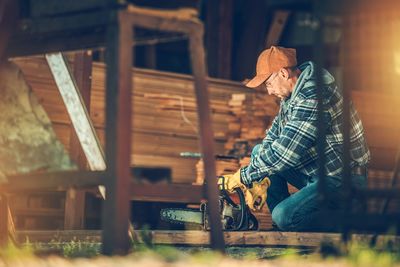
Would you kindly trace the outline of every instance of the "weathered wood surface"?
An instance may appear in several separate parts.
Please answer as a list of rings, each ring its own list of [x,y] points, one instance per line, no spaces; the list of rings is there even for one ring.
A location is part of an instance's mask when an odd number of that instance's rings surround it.
[[[241,232],[224,232],[224,237],[226,245],[247,246],[296,246],[315,247],[320,245],[322,241],[330,240],[336,242],[341,241],[341,234],[337,233],[294,232],[266,231],[245,231]],[[209,232],[205,231],[142,231],[135,231],[135,239],[140,242],[143,242],[143,238],[155,244],[188,245],[198,245],[205,246],[209,245]],[[28,239],[31,242],[47,242],[52,241],[67,242],[73,240],[78,240],[96,242],[101,242],[100,236],[102,231],[94,230],[79,230],[77,231],[17,231],[17,235],[18,241],[23,242]],[[387,243],[390,239],[395,245],[400,243],[400,237],[391,235],[380,235],[377,239],[377,244]],[[366,234],[354,234],[351,239],[355,241],[367,242],[372,239],[372,235]]]
[[[166,94],[177,95],[183,98],[183,107],[185,111],[185,115],[197,128],[197,114],[193,108],[186,111],[186,103],[194,103],[194,93],[192,76],[145,70],[135,70],[135,76],[133,80],[135,88],[133,103],[133,127],[132,131],[134,142],[132,153],[132,163],[138,166],[170,167],[172,170],[173,182],[192,183],[196,176],[196,159],[180,158],[179,153],[184,151],[199,152],[197,133],[193,130],[193,126],[185,122],[182,117],[181,109],[169,110],[159,109],[160,100],[146,98],[144,94]],[[67,113],[45,61],[41,58],[23,58],[14,60],[22,69],[30,85],[49,115],[56,133],[63,144],[68,148],[70,133],[70,122]],[[238,83],[213,79],[209,79],[209,85],[212,113],[213,127],[216,138],[215,149],[217,154],[222,154],[224,150],[225,135],[229,119],[232,115],[216,111],[230,99],[232,93],[253,93]],[[92,75],[91,117],[101,141],[104,145],[104,64],[94,63]]]
[[[73,75],[75,79],[77,87],[81,95],[83,103],[88,111],[90,111],[91,80],[92,66],[92,53],[89,51],[76,52],[74,56],[74,64]],[[65,208],[64,229],[68,230],[79,229],[84,229],[85,197],[85,191],[81,189],[71,188],[66,193]],[[86,170],[88,163],[81,145],[77,136],[76,131],[70,131],[69,153],[72,160],[78,165],[80,169]]]

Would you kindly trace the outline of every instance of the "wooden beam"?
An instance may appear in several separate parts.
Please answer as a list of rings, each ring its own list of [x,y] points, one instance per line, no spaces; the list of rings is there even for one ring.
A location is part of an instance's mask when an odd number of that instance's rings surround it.
[[[219,31],[217,66],[218,64],[218,78],[227,79],[231,79],[232,51],[232,45],[233,39],[232,35],[233,27],[233,16],[234,2],[236,1],[230,0],[221,0],[223,1],[218,1],[220,4],[219,12],[220,18],[219,28],[218,33]]]
[[[91,120],[85,103],[71,71],[66,58],[60,53],[55,53],[53,54],[46,54],[46,59],[49,65],[51,71],[70,117],[73,127],[82,147],[91,170],[105,170],[106,166],[104,157],[104,153],[102,149],[101,144],[98,138]],[[103,187],[98,187],[103,197],[105,196],[105,191]]]
[[[0,185],[0,191],[9,192],[18,192],[26,190],[41,189],[66,189],[70,186],[79,187],[91,187],[104,184],[104,180],[107,175],[106,171],[58,171],[54,172],[35,173],[13,175],[7,177],[8,182]]]
[[[130,210],[129,193],[130,171],[131,133],[132,99],[131,92],[132,86],[131,82],[132,78],[131,70],[133,57],[132,52],[132,47],[133,31],[131,18],[127,12],[117,12],[110,15],[110,19],[107,32],[106,62],[107,66],[106,95],[106,164],[109,175],[106,186],[107,190],[106,197],[103,207],[102,221],[103,227],[103,245],[102,249],[104,254],[108,255],[115,254],[126,254],[129,249],[129,241],[128,237]]]
[[[146,184],[132,184],[131,189],[131,200],[144,201],[164,202],[185,203],[200,203],[204,198],[204,186],[200,185],[170,184],[162,184],[158,185]]]
[[[202,25],[201,21],[198,19],[198,15],[196,10],[192,9],[185,9],[169,11],[164,10],[160,10],[145,8],[138,7],[130,5],[127,9],[126,13],[134,15],[127,18],[130,22],[136,26],[157,30],[165,31],[178,32],[189,34],[195,31],[198,27],[198,25]]]
[[[207,75],[205,61],[205,54],[203,44],[203,36],[204,30],[202,24],[198,24],[194,31],[191,32],[189,42],[190,53],[191,57],[192,69],[195,81],[195,92],[197,104],[197,113],[199,120],[198,124],[200,136],[200,144],[201,152],[203,156],[205,180],[206,184],[206,197],[208,201],[210,223],[211,229],[210,235],[212,248],[224,252],[225,249],[224,238],[222,234],[222,227],[220,215],[219,198],[219,192],[217,187],[216,166],[215,162],[214,141],[212,125],[211,115],[209,107],[209,96],[207,80],[206,79]]]
[[[73,70],[73,76],[76,82],[76,91],[78,89],[81,96],[81,104],[84,105],[87,111],[87,114],[90,114],[90,104],[92,72],[92,51],[80,51],[75,53],[74,57]],[[69,152],[70,156],[78,165],[80,169],[87,169],[88,162],[81,144],[76,131],[71,131],[70,136],[70,146]]]
[[[99,141],[91,121],[90,116],[75,80],[73,77],[66,58],[60,53],[55,53],[53,54],[46,54],[46,58],[53,76],[55,80],[68,112],[75,131],[79,139],[91,170],[105,170],[106,168],[103,152]]]
[[[92,12],[78,13],[74,13],[62,16],[53,16],[30,19],[25,19],[19,23],[11,39],[8,47],[6,53],[8,57],[23,56],[56,52],[63,51],[79,50],[104,46],[105,42],[105,31],[109,10],[101,10]]]
[[[206,1],[206,6],[207,10],[206,17],[206,39],[207,59],[209,70],[209,76],[227,79],[231,79],[232,38],[232,29],[233,11],[234,1],[230,0],[222,0],[220,1]]]
[[[288,18],[290,14],[290,11],[282,10],[278,10],[274,12],[274,16],[271,25],[267,34],[265,43],[265,47],[268,48],[273,45],[278,45],[280,39],[283,31],[286,25]]]
[[[268,231],[252,231],[230,232],[225,231],[224,236],[227,245],[234,246],[281,246],[304,247],[319,247],[322,241],[330,240],[334,242],[341,242],[341,234],[337,233],[294,232]],[[197,245],[206,246],[210,245],[209,238],[209,233],[205,231],[163,231],[159,230],[147,231],[135,231],[135,240],[142,243],[144,238],[151,240],[152,244],[177,245]],[[85,230],[83,231],[17,231],[17,237],[20,242],[24,242],[28,239],[31,242],[50,242],[52,239],[60,242],[67,242],[73,240],[100,242],[101,231],[95,230]],[[390,243],[396,246],[400,244],[400,236],[390,235],[379,235],[377,239],[377,246]],[[353,234],[351,239],[357,242],[362,242],[367,244],[374,235],[368,234]]]
[[[92,64],[92,60],[91,51],[82,51],[75,53],[74,60],[73,69],[77,87],[81,94],[83,103],[90,114],[90,100],[91,86]],[[85,190],[74,188],[69,188],[66,193],[64,224],[64,229],[72,230],[73,229],[84,229]],[[70,131],[70,146],[69,153],[72,160],[78,164],[79,169],[86,170],[88,164],[83,150],[78,137],[75,131]]]
[[[67,4],[65,2],[61,1],[46,0],[42,0],[35,3],[30,4],[30,17],[40,17],[60,15],[65,14],[69,14],[79,12],[86,12],[96,10],[101,10],[107,7],[120,5],[122,5],[118,3],[121,1],[99,0],[94,0],[74,1]]]

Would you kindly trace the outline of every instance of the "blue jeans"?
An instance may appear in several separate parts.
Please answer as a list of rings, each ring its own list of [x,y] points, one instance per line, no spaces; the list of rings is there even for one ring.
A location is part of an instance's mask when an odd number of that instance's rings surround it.
[[[343,207],[343,191],[341,188],[342,183],[340,177],[327,176],[325,180],[326,181],[327,191],[331,194],[327,202],[327,206],[322,207],[319,199],[318,184],[318,177],[314,177],[308,176],[296,170],[287,170],[269,177],[271,184],[267,191],[267,204],[272,215],[272,219],[279,229],[285,231],[330,231],[337,230],[332,220],[331,226],[324,217],[327,211],[340,211]],[[362,187],[366,185],[366,176],[356,175],[352,177],[353,185],[358,187]],[[292,195],[289,195],[287,182],[300,190]],[[258,152],[259,144],[252,150],[252,155]]]

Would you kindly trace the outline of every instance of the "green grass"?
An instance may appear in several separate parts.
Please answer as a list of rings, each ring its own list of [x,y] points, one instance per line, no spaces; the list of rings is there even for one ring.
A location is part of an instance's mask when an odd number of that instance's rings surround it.
[[[5,248],[1,248],[0,251],[0,259],[11,260],[22,258],[27,258],[34,257],[34,251],[33,247],[28,244],[24,245],[20,247],[15,246],[13,243],[9,243]]]
[[[360,242],[347,244],[339,243],[326,242],[320,246],[319,250],[284,248],[244,247],[226,247],[226,256],[213,251],[209,248],[201,247],[181,247],[154,245],[149,239],[147,243],[141,243],[133,242],[133,252],[126,257],[144,258],[148,257],[158,259],[165,262],[171,262],[184,261],[207,265],[213,265],[226,257],[247,261],[264,260],[268,260],[272,259],[277,260],[294,261],[324,261],[328,262],[340,260],[352,266],[369,266],[390,267],[400,263],[400,247],[396,246],[388,241],[373,247]],[[19,248],[11,244],[5,248],[0,250],[0,259],[7,260],[35,257],[35,254],[48,250],[56,251],[58,255],[68,258],[84,257],[88,258],[98,256],[101,251],[101,243],[74,240],[66,243],[54,241],[44,244],[33,244],[28,242]]]

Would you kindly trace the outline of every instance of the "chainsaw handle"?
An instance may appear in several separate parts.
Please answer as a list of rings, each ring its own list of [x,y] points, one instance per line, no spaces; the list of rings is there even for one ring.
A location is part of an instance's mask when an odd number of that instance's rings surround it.
[[[236,193],[238,194],[240,203],[239,202],[241,214],[240,219],[240,221],[237,227],[237,230],[241,229],[244,223],[244,219],[246,215],[246,202],[245,197],[243,191],[239,188],[235,188]]]
[[[225,200],[232,206],[240,209],[240,220],[237,226],[232,230],[240,230],[242,227],[244,223],[245,218],[247,214],[246,213],[246,202],[245,197],[243,191],[239,188],[235,188],[234,190],[238,196],[239,198],[239,205],[234,202],[229,195],[226,190],[221,190],[221,194],[222,193]]]

